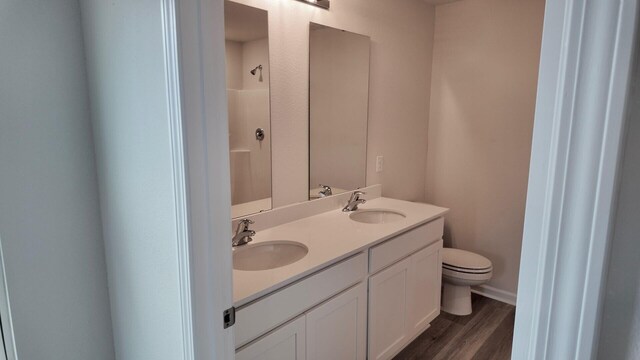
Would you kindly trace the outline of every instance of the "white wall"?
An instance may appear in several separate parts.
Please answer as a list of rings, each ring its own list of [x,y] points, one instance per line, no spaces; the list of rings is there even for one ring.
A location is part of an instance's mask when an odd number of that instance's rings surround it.
[[[640,118],[640,58],[636,54],[635,66],[628,106],[626,145],[624,151],[624,159],[621,166],[621,179],[611,247],[602,320],[601,325],[598,352],[598,359],[640,359],[640,268],[637,263],[640,258]]]
[[[269,199],[263,203],[267,206],[257,210],[267,210],[271,208],[270,204],[271,192],[271,140],[269,82],[269,59],[268,38],[241,42],[225,40],[225,49],[228,108],[230,158],[232,195],[232,205],[240,204],[262,199]],[[262,128],[265,132],[265,137],[262,141],[258,141],[255,136],[256,128]],[[249,71],[262,64],[262,71],[258,70],[254,76]]]
[[[180,293],[177,238],[178,234],[170,132],[167,103],[167,85],[165,75],[162,2],[157,0],[124,1],[81,0],[81,7],[85,41],[93,126],[96,149],[102,218],[106,251],[112,319],[116,357],[120,359],[183,359],[183,323]]]
[[[426,183],[426,201],[450,208],[446,223],[445,245],[473,251],[488,257],[494,264],[494,275],[489,285],[512,295],[516,293],[523,226],[542,28],[545,0],[464,0],[436,7],[433,70]]]
[[[236,41],[226,40],[225,45],[226,74],[227,89],[242,89],[243,85],[243,78],[242,71],[243,65],[242,60],[243,46],[241,42]]]
[[[267,89],[233,90],[227,89],[229,116],[229,131],[232,195],[232,205],[234,205],[271,197],[271,137],[269,119],[269,93]],[[259,142],[256,138],[255,132],[258,127],[265,130],[265,138]],[[259,210],[268,210],[269,208]]]
[[[272,136],[270,120],[270,100],[269,83],[270,79],[269,48],[269,42],[267,38],[244,42],[242,48],[242,73],[243,85],[239,103],[247,127],[241,137],[251,152],[250,160],[251,178],[253,182],[253,195],[251,200],[270,198],[272,189],[271,164],[271,142]],[[265,139],[259,142],[255,136],[255,131],[258,127],[265,130]],[[260,64],[263,66],[262,71],[257,70],[255,75],[250,75],[250,70],[254,68]],[[258,80],[262,74],[262,81]]]
[[[18,357],[25,360],[52,359],[114,359],[114,352],[111,327],[104,248],[102,240],[96,170],[89,110],[79,6],[76,0],[10,0],[0,4],[0,207],[0,232]]]
[[[243,84],[243,89],[262,89],[269,90],[270,79],[269,48],[269,40],[266,38],[243,42],[242,61],[243,66],[241,71]],[[250,71],[259,65],[263,65],[262,71],[256,70],[256,75],[251,75]],[[259,81],[261,72],[262,74],[262,81]]]
[[[381,1],[357,0],[332,2],[330,11],[293,0],[238,0],[237,2],[267,10],[269,14],[270,65],[271,81],[272,171],[274,207],[308,200],[308,81],[309,21],[370,36],[371,40],[371,76],[370,80],[367,179],[368,184],[382,183],[385,196],[410,200],[423,200],[426,159],[427,120],[429,112],[428,100],[430,95],[431,54],[434,8],[421,1],[409,0]],[[375,155],[384,155],[385,172],[375,173]]]

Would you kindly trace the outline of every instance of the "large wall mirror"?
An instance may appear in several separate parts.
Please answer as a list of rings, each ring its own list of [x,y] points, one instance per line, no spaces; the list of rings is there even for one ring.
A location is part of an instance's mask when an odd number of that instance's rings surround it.
[[[232,210],[232,218],[271,209],[272,205],[271,192],[271,141],[270,118],[269,62],[268,15],[266,11],[225,0],[226,77],[227,81],[229,134]]]
[[[366,186],[367,134],[370,44],[370,39],[366,36],[311,23],[309,39],[309,132],[309,160],[310,200],[347,191]]]

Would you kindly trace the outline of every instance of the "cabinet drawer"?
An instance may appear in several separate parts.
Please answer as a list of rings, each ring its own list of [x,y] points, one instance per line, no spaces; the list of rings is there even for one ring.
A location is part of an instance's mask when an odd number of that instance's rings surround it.
[[[369,262],[369,272],[374,273],[424,247],[442,238],[444,222],[444,218],[439,218],[428,223],[411,230],[374,247],[370,251]]]
[[[237,310],[236,314],[235,337],[235,344],[236,348],[241,346],[283,323],[289,320],[338,293],[361,281],[367,276],[367,256],[364,252],[350,258],[288,286]]]
[[[237,360],[253,360],[257,359],[266,360],[300,360],[305,358],[305,347],[306,343],[305,326],[305,316],[301,316],[273,331],[256,341],[237,351],[235,358]]]

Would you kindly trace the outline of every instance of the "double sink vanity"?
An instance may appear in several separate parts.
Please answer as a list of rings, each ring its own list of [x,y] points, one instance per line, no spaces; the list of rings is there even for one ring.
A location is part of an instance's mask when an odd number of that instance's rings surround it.
[[[311,202],[297,204],[249,216],[256,233],[248,244],[234,247],[234,303],[236,310],[235,341],[237,359],[390,359],[425,330],[440,311],[441,265],[440,250],[442,246],[443,216],[449,209],[380,197],[380,186],[365,188],[367,202],[353,211],[343,211],[343,206],[349,202],[349,193],[332,196]]]

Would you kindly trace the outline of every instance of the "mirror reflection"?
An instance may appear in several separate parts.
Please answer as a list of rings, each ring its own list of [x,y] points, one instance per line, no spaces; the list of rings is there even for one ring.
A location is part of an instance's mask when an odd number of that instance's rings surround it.
[[[228,1],[225,1],[225,38],[229,133],[230,168],[231,178],[232,218],[271,209],[271,142],[270,119],[268,15],[266,11]]]
[[[312,23],[310,27],[309,85],[310,157],[309,164],[310,200],[347,191],[366,186],[366,167],[370,42],[369,37]]]

